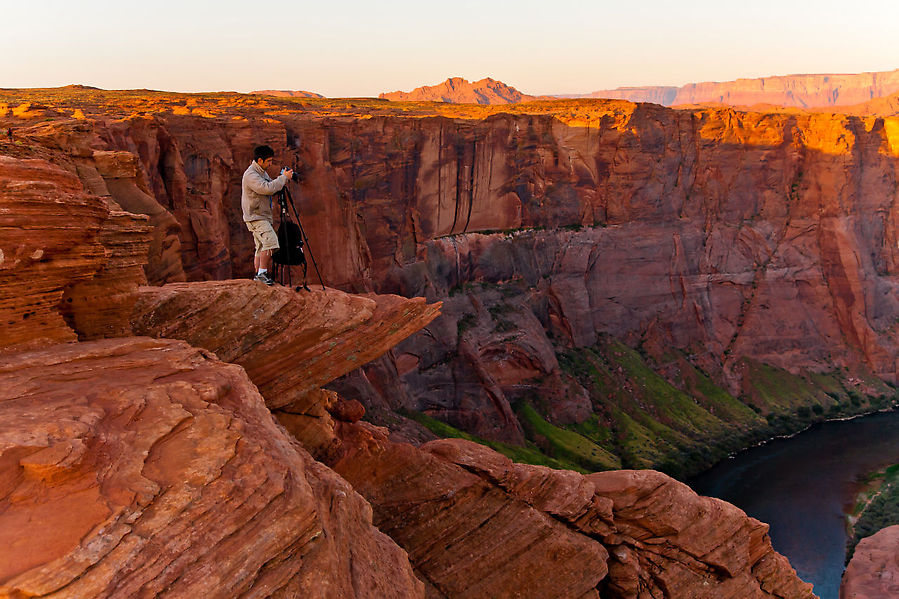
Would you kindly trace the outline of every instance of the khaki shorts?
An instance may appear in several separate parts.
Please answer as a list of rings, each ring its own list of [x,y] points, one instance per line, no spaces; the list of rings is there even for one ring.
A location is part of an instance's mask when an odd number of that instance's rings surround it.
[[[279,243],[271,222],[264,220],[256,220],[245,223],[248,229],[252,232],[255,245],[255,251],[256,255],[263,251],[275,250],[279,249]]]

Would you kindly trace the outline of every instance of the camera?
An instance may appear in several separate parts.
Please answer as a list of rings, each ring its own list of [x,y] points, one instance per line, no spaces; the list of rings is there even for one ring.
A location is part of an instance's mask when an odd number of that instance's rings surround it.
[[[295,182],[300,182],[301,178],[298,168],[293,167],[283,166],[280,172],[282,174],[289,169],[293,171],[291,179]]]

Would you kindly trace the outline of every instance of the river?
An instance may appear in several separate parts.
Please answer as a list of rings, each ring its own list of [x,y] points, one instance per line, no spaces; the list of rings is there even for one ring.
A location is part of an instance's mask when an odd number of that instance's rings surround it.
[[[899,463],[899,410],[849,420],[820,423],[791,438],[774,440],[764,445],[752,448],[724,461],[688,482],[698,493],[723,499],[739,507],[751,516],[769,524],[772,543],[776,550],[787,557],[802,579],[813,584],[817,595],[822,599],[838,599],[840,582],[843,571],[847,538],[845,522],[859,489],[859,479],[890,464]]]

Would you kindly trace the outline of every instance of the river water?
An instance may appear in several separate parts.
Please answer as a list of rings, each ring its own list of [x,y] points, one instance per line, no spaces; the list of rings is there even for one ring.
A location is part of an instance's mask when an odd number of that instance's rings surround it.
[[[773,548],[788,558],[802,580],[813,584],[820,599],[837,599],[844,564],[847,535],[845,526],[846,514],[851,508],[859,488],[858,480],[867,474],[899,461],[899,410],[849,420],[821,423],[791,438],[779,439],[737,454],[688,482],[698,493],[723,499],[741,508],[749,515],[769,524]]]

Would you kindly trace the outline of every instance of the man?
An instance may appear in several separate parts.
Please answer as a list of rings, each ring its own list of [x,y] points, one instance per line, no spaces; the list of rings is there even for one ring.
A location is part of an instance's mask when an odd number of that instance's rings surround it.
[[[279,242],[273,227],[272,206],[272,195],[282,189],[291,178],[294,171],[287,169],[273,181],[266,171],[273,164],[274,150],[265,144],[254,149],[254,160],[244,173],[242,180],[242,194],[241,203],[244,222],[253,235],[255,247],[254,266],[257,272],[254,279],[270,286],[275,283],[268,272],[272,265],[272,253],[279,248]]]

